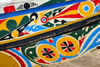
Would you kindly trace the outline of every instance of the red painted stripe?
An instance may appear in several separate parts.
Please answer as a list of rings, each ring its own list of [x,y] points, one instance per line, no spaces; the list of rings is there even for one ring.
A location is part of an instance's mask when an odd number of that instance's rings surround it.
[[[2,19],[4,20],[0,20],[0,24],[4,21],[7,19]]]
[[[37,62],[45,64],[50,64],[50,63],[43,61],[45,60],[40,59],[39,58]]]
[[[47,19],[50,20],[53,18],[54,19],[58,18],[56,17],[59,16],[63,14],[68,12],[69,11],[74,10],[78,10],[79,4],[81,3],[78,3],[68,8],[57,15],[49,18]],[[66,16],[68,17],[69,16],[70,18],[70,15]],[[77,17],[76,14],[75,17]],[[71,18],[73,17],[72,15]],[[62,18],[63,18],[63,17],[62,16]]]
[[[56,17],[56,18],[83,18],[83,16],[80,15],[80,14],[76,14],[76,15],[65,15],[65,16]],[[54,19],[55,19],[55,18]]]
[[[4,50],[4,52],[6,52],[10,54],[17,59],[21,66],[22,67],[26,67],[26,66],[22,59],[13,53],[7,50]]]
[[[78,10],[79,4],[81,3],[78,3],[68,8],[56,16],[61,15],[68,12],[69,11],[74,10]]]
[[[95,6],[99,3],[100,6],[100,0],[92,0],[90,1],[94,2]]]

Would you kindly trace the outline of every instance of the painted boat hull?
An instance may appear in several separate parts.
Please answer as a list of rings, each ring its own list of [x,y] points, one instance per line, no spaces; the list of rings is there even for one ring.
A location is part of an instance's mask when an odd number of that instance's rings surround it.
[[[72,1],[64,2],[53,4],[51,4],[35,8],[14,12],[2,14],[0,14],[0,38],[0,57],[5,58],[5,56],[6,56],[9,61],[10,58],[12,63],[13,61],[13,64],[9,62],[7,64],[9,67],[14,65],[18,67],[29,67],[36,66],[40,65],[41,66],[57,64],[64,62],[66,62],[75,58],[77,58],[89,53],[93,52],[95,50],[99,49],[99,35],[100,25],[99,21],[100,21],[99,5],[99,1],[93,0],[94,1],[82,0],[78,0],[76,1]],[[5,67],[3,60],[3,58],[0,62],[2,63],[1,67]],[[4,59],[4,60],[5,61],[7,59]]]

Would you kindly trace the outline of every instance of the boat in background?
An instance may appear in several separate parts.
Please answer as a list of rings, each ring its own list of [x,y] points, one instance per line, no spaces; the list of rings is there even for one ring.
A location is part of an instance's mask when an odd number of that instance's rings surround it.
[[[91,53],[99,49],[100,49],[100,42],[99,38],[100,34],[100,21],[100,0],[43,0],[45,1],[37,0],[30,0],[30,1],[12,2],[9,4],[2,4],[0,7],[0,53],[0,66],[3,67],[32,67],[32,66],[36,67],[40,67],[48,65],[60,64],[60,63],[69,61],[79,57],[81,57],[88,53]]]

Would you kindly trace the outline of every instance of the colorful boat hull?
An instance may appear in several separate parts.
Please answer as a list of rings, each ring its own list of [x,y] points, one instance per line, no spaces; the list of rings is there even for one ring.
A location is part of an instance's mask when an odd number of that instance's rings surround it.
[[[64,62],[66,62],[75,58],[77,58],[89,53],[93,52],[95,50],[99,49],[99,38],[100,22],[99,24],[100,19],[99,6],[100,8],[99,0],[98,1],[94,0],[78,0],[76,1],[71,1],[58,3],[54,4],[50,4],[43,6],[26,10],[2,14],[0,16],[0,40],[0,57],[5,58],[5,56],[6,56],[8,60],[11,59],[11,60],[12,61],[7,63],[8,66],[25,67],[30,67],[35,66],[37,67],[38,65],[43,66],[57,64]],[[2,63],[1,67],[5,67],[3,60],[3,58],[0,62]],[[4,60],[5,61],[7,59],[4,59]],[[14,63],[12,64],[11,62],[12,62]]]

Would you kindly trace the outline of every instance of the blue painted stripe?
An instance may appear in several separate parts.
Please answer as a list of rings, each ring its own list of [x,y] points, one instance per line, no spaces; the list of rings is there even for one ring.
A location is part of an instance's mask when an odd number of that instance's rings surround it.
[[[28,66],[28,67],[32,67],[31,63],[30,63],[26,57],[16,50],[14,49],[8,49],[10,50],[24,59]]]
[[[100,37],[100,33],[98,34],[99,31],[100,31],[100,27],[95,30],[87,40],[86,43],[84,45],[87,45],[88,46],[88,45],[92,41],[91,45],[85,51],[82,55],[86,52],[89,51],[91,49],[97,46],[100,45],[100,41],[98,41]],[[95,37],[94,41],[92,41],[93,37]],[[98,34],[97,37],[96,34]],[[85,46],[85,48],[87,47]],[[95,36],[96,36],[96,37]],[[90,39],[91,39],[91,40]],[[98,42],[97,41],[98,41]]]
[[[74,1],[63,2],[50,5],[44,6],[39,7],[26,10],[18,11],[9,13],[1,14],[0,15],[0,19],[3,19],[16,16],[22,15],[35,12],[46,10],[55,8],[67,5],[80,2],[84,1],[88,1],[86,0],[72,0]]]

